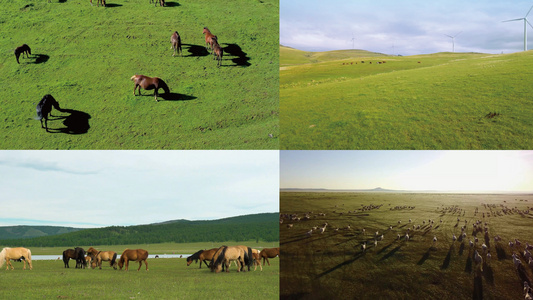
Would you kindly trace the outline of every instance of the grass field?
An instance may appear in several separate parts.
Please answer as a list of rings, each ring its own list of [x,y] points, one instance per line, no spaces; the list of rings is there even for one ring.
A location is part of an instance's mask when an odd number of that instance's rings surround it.
[[[279,149],[279,50],[278,46],[279,18],[279,2],[274,0],[224,1],[219,0],[179,1],[167,1],[167,7],[156,7],[148,1],[112,0],[107,8],[91,6],[88,0],[37,1],[33,0],[0,1],[2,8],[0,46],[3,54],[0,58],[0,71],[9,83],[4,83],[0,93],[2,119],[0,123],[0,149]],[[171,93],[156,103],[152,91],[144,91],[142,96],[133,96],[134,83],[129,78],[135,74],[160,77],[169,85]],[[54,133],[46,133],[35,118],[35,106],[44,95],[51,93],[63,108],[68,110],[48,122]],[[220,69],[205,48],[205,42],[202,30],[206,26],[216,35],[225,52]],[[180,33],[183,45],[183,57],[173,57],[170,48],[170,36],[175,30]],[[32,48],[31,58],[20,58],[21,65],[17,64],[13,53],[14,49],[25,43]]]
[[[35,299],[40,298],[51,299],[84,299],[88,298],[111,299],[279,299],[279,259],[270,259],[271,266],[265,266],[262,270],[240,273],[236,272],[235,266],[231,267],[229,273],[212,273],[206,268],[199,269],[197,264],[186,267],[186,258],[166,259],[148,259],[149,272],[144,271],[144,267],[137,273],[138,263],[130,263],[130,271],[117,271],[103,264],[102,269],[75,269],[71,262],[71,268],[65,269],[62,261],[33,261],[33,270],[22,270],[22,264],[14,261],[15,270],[5,271],[5,264],[0,270],[0,299]],[[150,252],[157,253],[185,249],[197,249],[200,244],[158,244],[156,245],[138,245]],[[117,250],[136,245],[125,246],[97,247],[103,250]],[[45,254],[34,248],[32,254]],[[255,240],[250,246],[255,247]]]
[[[281,260],[281,299],[311,298],[316,299],[338,298],[347,299],[523,299],[523,280],[533,281],[533,271],[520,255],[523,265],[519,272],[515,269],[511,255],[524,251],[525,241],[533,243],[533,212],[523,213],[533,203],[533,195],[434,194],[350,193],[329,193],[281,192],[281,214],[298,214],[302,221],[291,221],[285,218],[280,230],[280,243],[283,253]],[[482,253],[481,243],[486,243],[492,256],[489,262],[483,253],[483,271],[479,270],[473,260],[474,249]],[[487,224],[488,236],[484,235],[483,230],[473,231],[473,223],[478,220]],[[314,226],[320,227],[327,222],[328,226],[322,235],[315,231],[310,237],[306,233]],[[452,235],[460,236],[465,219],[467,238],[453,242]],[[516,239],[521,241],[522,245],[513,249],[508,246],[508,241]],[[385,236],[374,248],[374,236],[376,231]],[[396,239],[399,233],[403,238],[409,228],[410,241]],[[479,240],[472,249],[469,245],[469,241],[477,236]],[[363,211],[363,206],[372,205],[381,207]],[[310,220],[304,220],[305,213],[312,211]],[[367,242],[366,252],[362,253],[361,244]],[[513,211],[503,212],[503,207],[519,209]],[[501,236],[502,242],[494,242],[495,235]],[[432,228],[428,223],[430,219],[435,221]],[[421,225],[420,229],[414,229],[414,225]],[[437,237],[437,243],[433,243],[433,237]],[[292,228],[286,227],[288,223],[293,224]]]
[[[442,53],[427,55],[400,57],[394,56],[362,57],[365,53],[339,51],[313,54],[311,58],[309,52],[280,48],[280,103],[281,149],[514,149],[531,149],[533,132],[533,106],[529,98],[533,88],[525,82],[532,75],[533,61],[531,51],[502,55],[495,55],[468,53]],[[348,55],[353,58],[334,58]]]

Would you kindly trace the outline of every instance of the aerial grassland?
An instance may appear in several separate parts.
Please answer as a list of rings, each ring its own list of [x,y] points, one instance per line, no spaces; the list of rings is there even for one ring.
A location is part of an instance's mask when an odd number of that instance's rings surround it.
[[[278,0],[229,2],[216,0],[183,1],[166,1],[167,7],[154,6],[150,1],[118,0],[107,1],[108,7],[91,6],[88,0],[37,1],[33,0],[0,1],[2,7],[0,45],[3,54],[0,58],[0,70],[5,81],[0,90],[1,111],[0,132],[0,149],[279,149],[279,122],[278,117],[279,99]],[[142,90],[142,96],[133,96],[134,83],[129,78],[136,74],[159,77],[169,85],[171,93],[154,100],[153,91]],[[35,106],[45,94],[51,94],[67,112],[55,113],[48,124],[52,132],[47,134],[36,119]],[[203,30],[206,26],[217,36],[224,53],[221,67],[217,68],[217,63],[206,49]],[[183,56],[172,56],[170,37],[175,30],[179,32],[183,45]],[[30,58],[21,57],[18,65],[13,53],[14,48],[28,43],[32,51]]]
[[[281,47],[280,56],[280,103],[281,149],[531,149],[533,132],[533,104],[529,101],[533,88],[526,82],[533,74],[533,51],[510,54],[494,55],[474,53],[442,53],[414,56],[363,56],[353,53],[353,57],[332,60],[324,58],[306,62],[302,59],[310,53]]]
[[[533,271],[523,253],[526,247],[526,242],[533,243],[533,210],[533,195],[509,194],[448,194],[402,193],[282,192],[280,202],[283,223],[280,227],[280,244],[283,254],[281,258],[281,298],[403,299],[523,299],[523,281],[533,282]],[[484,263],[477,265],[474,259],[475,250],[481,254]],[[513,262],[512,254],[518,255],[522,265],[517,268]],[[508,241],[515,243],[516,238],[521,244],[510,248]],[[325,231],[321,234],[319,229],[327,223]],[[463,225],[466,238],[461,237]],[[483,252],[483,243],[487,246],[487,251]],[[498,235],[502,241],[494,241]],[[366,250],[361,248],[366,242]],[[458,239],[453,242],[454,234]]]

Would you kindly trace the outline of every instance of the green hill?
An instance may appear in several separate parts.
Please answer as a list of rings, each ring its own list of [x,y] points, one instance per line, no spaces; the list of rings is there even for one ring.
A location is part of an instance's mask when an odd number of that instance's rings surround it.
[[[281,149],[533,149],[533,103],[529,100],[533,87],[526,82],[533,74],[533,51],[502,55],[492,55],[476,53],[442,53],[404,57],[388,56],[359,59],[352,58],[292,66],[280,70],[280,100]],[[281,62],[285,59],[282,51]]]
[[[374,57],[381,57],[386,55],[379,53],[372,52],[363,50],[341,50],[322,52],[308,52],[280,45],[280,67],[284,67],[288,66],[305,64],[312,63],[316,63],[325,62],[349,58]]]
[[[83,229],[77,228],[68,227],[48,226],[2,226],[0,229],[0,240],[10,239],[29,238],[48,236],[56,235],[61,234],[78,231]]]
[[[59,235],[38,237],[29,239],[13,239],[0,241],[2,246],[40,246],[47,247],[81,245],[114,245],[175,242],[179,243],[236,241],[259,240],[270,242],[279,240],[279,213],[263,213],[261,214],[247,215],[216,220],[200,221],[176,220],[156,224],[129,226],[115,226],[92,229],[86,229]]]

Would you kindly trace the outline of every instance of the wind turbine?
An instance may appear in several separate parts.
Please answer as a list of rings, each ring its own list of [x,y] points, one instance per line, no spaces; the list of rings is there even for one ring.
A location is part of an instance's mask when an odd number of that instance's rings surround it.
[[[456,34],[457,35],[452,36],[445,34],[443,35],[447,36],[452,39],[452,52],[456,52],[454,50],[454,41],[455,37],[459,35],[461,32],[462,34],[462,31]]]
[[[352,40],[351,38],[352,44],[352,49],[354,49],[354,44],[355,38],[353,32],[352,35]]]
[[[533,6],[532,6],[526,15],[522,18],[515,19],[503,21],[501,22],[505,22],[518,21],[523,20],[524,22],[524,51],[527,51],[527,24],[529,24],[533,29],[533,26],[529,22],[527,19],[527,17],[533,8]]]

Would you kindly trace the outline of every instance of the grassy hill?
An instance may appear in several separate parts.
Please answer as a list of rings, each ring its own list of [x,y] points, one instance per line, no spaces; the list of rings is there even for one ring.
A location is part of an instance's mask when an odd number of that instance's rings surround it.
[[[206,221],[192,221],[184,220],[170,221],[156,224],[129,226],[114,226],[102,228],[88,229],[58,235],[38,237],[29,239],[18,239],[2,240],[0,244],[6,246],[37,246],[50,247],[80,245],[116,245],[172,242],[181,243],[261,240],[270,242],[279,240],[279,213],[263,213]]]
[[[2,8],[0,46],[4,54],[0,59],[0,71],[9,83],[5,83],[0,91],[2,120],[0,124],[0,149],[279,149],[279,121],[278,116],[279,54],[279,2],[272,0],[230,2],[219,0],[193,0],[167,1],[167,7],[156,7],[148,1],[110,0],[106,8],[90,5],[88,0],[37,1],[33,0],[0,0]],[[142,96],[133,96],[134,83],[129,78],[136,74],[161,77],[169,86],[172,93],[155,102],[152,91],[142,91]],[[71,111],[57,114],[49,123],[54,133],[46,133],[35,119],[35,106],[44,95],[51,93],[63,108]],[[216,63],[206,49],[202,30],[206,26],[216,35],[224,51],[222,67],[217,68]],[[183,45],[183,56],[172,57],[169,38],[174,31],[180,32]],[[18,65],[13,54],[14,49],[25,43],[32,48],[31,58],[21,58]]]
[[[83,229],[77,228],[68,227],[50,226],[2,226],[0,229],[0,240],[10,239],[25,238],[29,238],[62,234],[78,231]]]
[[[341,50],[322,52],[308,52],[280,45],[280,67],[313,63],[325,62],[334,60],[338,60],[342,59],[360,57],[371,57],[386,56],[386,55],[379,53],[372,52],[364,50]]]
[[[526,81],[533,73],[533,51],[502,55],[491,55],[475,53],[448,53],[403,57],[361,57],[286,67],[280,71],[280,125],[282,129],[281,149],[531,149],[533,145],[533,117],[533,104],[529,99],[533,89]],[[281,51],[281,62],[285,59]]]

